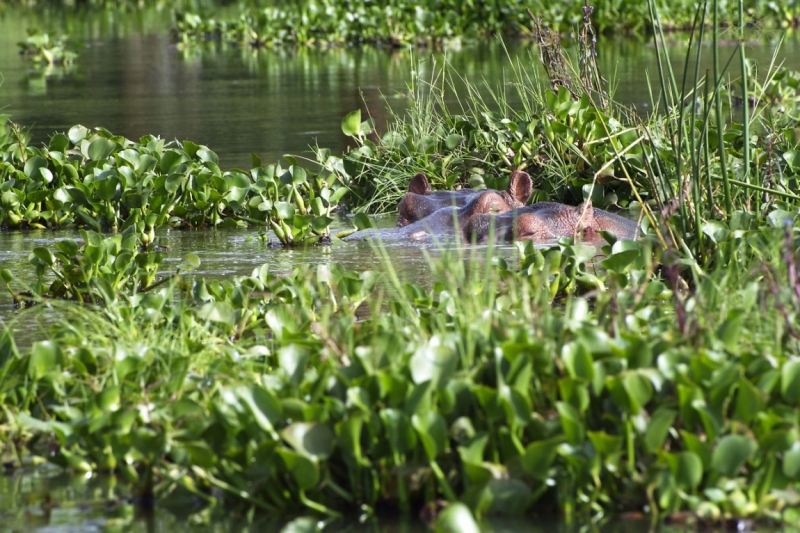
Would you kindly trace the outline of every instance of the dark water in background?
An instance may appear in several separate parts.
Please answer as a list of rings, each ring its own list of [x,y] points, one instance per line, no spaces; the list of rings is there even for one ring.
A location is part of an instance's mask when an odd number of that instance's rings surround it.
[[[206,144],[219,155],[221,168],[250,167],[250,152],[258,154],[264,162],[274,162],[287,153],[308,155],[309,144],[331,148],[334,153],[346,150],[348,139],[339,130],[343,115],[357,108],[368,108],[380,130],[389,118],[388,105],[400,114],[408,106],[408,84],[415,68],[425,75],[445,58],[440,52],[349,48],[259,51],[219,45],[184,52],[170,42],[171,11],[150,9],[121,14],[113,11],[67,15],[59,11],[22,11],[0,6],[0,71],[5,79],[0,89],[0,110],[31,130],[36,142],[45,142],[51,134],[79,123],[89,127],[101,126],[132,139],[148,134]],[[110,478],[90,479],[58,476],[50,471],[0,477],[0,533],[23,530],[57,532],[122,530],[149,531],[190,527],[170,514],[142,515],[134,506],[116,503],[123,497]],[[267,261],[275,271],[290,271],[295,265],[339,262],[352,269],[380,269],[380,261],[367,244],[293,250],[272,249],[253,239],[256,229],[196,232],[164,231],[161,235],[170,246],[166,267],[168,271],[187,252],[197,253],[203,262],[196,274],[210,276],[244,275]],[[598,47],[603,75],[616,82],[616,100],[647,110],[650,102],[646,73],[655,81],[657,74],[654,50],[646,43],[602,38]],[[531,43],[513,42],[504,47],[494,40],[446,51],[446,57],[455,72],[477,84],[486,79],[493,88],[510,76],[510,59],[537,64]],[[17,44],[31,27],[55,34],[66,33],[86,46],[74,66],[39,69],[17,54]],[[32,275],[26,259],[35,246],[47,246],[57,239],[78,237],[76,232],[0,232],[0,268],[7,268],[23,279]],[[390,262],[405,279],[421,280],[429,273],[428,258],[445,253],[433,246],[395,243],[387,251]],[[747,51],[763,68],[769,64],[779,34],[763,35]],[[796,40],[784,43],[780,55],[787,67],[800,68],[800,44]],[[493,527],[494,531],[531,531],[561,529],[527,523]],[[16,316],[4,290],[0,292],[0,323]],[[421,523],[369,527],[370,531],[418,531]],[[58,506],[49,511],[42,510],[41,500],[48,493]],[[231,531],[242,529],[230,523],[217,523],[207,529]],[[678,46],[669,50],[678,61],[685,51]],[[500,252],[513,257],[511,245]],[[380,223],[392,227],[391,216]],[[449,98],[449,105],[458,106],[456,98]],[[472,250],[479,258],[484,249]],[[463,86],[456,78],[456,92]]]
[[[40,13],[7,9],[0,13],[0,71],[6,80],[0,88],[0,107],[18,123],[30,127],[35,139],[44,142],[54,131],[65,131],[74,124],[101,126],[132,139],[151,133],[167,139],[191,140],[206,145],[219,154],[221,168],[250,167],[250,153],[256,153],[266,162],[274,162],[287,153],[308,153],[308,146],[317,144],[338,153],[347,147],[347,138],[340,131],[340,121],[349,111],[366,106],[381,131],[388,119],[387,104],[400,113],[407,107],[408,83],[416,66],[424,77],[446,57],[456,73],[480,85],[485,79],[493,89],[511,77],[509,58],[538,66],[537,52],[530,42],[508,42],[506,51],[496,38],[440,53],[424,49],[415,51],[366,48],[255,50],[219,45],[183,52],[168,38],[172,15],[169,10],[141,10],[123,15],[113,10],[67,16],[58,11]],[[646,42],[601,38],[598,47],[601,71],[616,87],[616,100],[642,108],[650,106],[647,73],[657,81],[657,67],[653,48]],[[55,34],[68,33],[75,42],[87,44],[74,66],[39,69],[17,54],[16,42],[23,40],[32,27]],[[758,43],[748,47],[748,54],[766,68],[778,39],[777,34],[760,35]],[[800,68],[800,44],[794,40],[784,43],[781,54],[789,67]],[[677,46],[670,49],[676,60],[682,59],[683,49]],[[510,89],[507,96],[512,103],[516,97]],[[734,45],[722,50],[735,52]]]

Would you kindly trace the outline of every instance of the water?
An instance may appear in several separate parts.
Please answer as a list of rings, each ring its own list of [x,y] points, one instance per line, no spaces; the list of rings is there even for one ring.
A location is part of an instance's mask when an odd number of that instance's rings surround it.
[[[268,163],[288,153],[310,155],[309,146],[320,145],[338,153],[348,148],[348,138],[341,133],[340,122],[345,114],[357,108],[368,109],[381,132],[390,116],[387,106],[401,114],[408,104],[408,83],[415,68],[428,75],[434,62],[450,61],[457,73],[476,83],[485,80],[494,86],[509,78],[509,58],[535,64],[535,49],[527,42],[508,43],[506,49],[493,39],[444,52],[341,48],[261,51],[219,45],[185,52],[170,42],[171,13],[167,10],[147,9],[126,13],[107,10],[90,13],[68,13],[55,9],[28,11],[0,6],[0,71],[5,79],[0,89],[0,109],[30,130],[36,142],[45,142],[51,134],[79,123],[90,127],[101,126],[132,139],[147,134],[205,144],[218,153],[222,169],[250,166],[250,153],[255,153]],[[66,477],[48,469],[0,475],[0,531],[93,531],[116,529],[151,531],[191,526],[166,512],[146,513],[131,504],[112,478],[84,478]],[[246,274],[266,261],[274,271],[290,271],[295,265],[337,262],[356,270],[381,268],[380,260],[367,243],[289,250],[270,248],[254,238],[256,229],[204,231],[161,231],[160,236],[169,247],[164,269],[173,269],[185,253],[196,253],[202,262],[197,275],[224,277]],[[602,38],[599,47],[602,74],[616,82],[615,99],[644,110],[650,106],[646,73],[656,80],[655,52],[645,43]],[[70,67],[37,68],[18,54],[16,45],[32,27],[55,34],[66,33],[84,45],[77,63]],[[0,268],[7,268],[23,279],[31,280],[27,257],[35,246],[49,246],[57,239],[78,237],[77,231],[0,232]],[[389,261],[404,279],[425,280],[429,258],[445,253],[432,244],[393,243],[387,247]],[[771,33],[748,47],[748,54],[763,67],[769,64],[778,36]],[[800,68],[797,39],[785,43],[780,55],[788,68]],[[15,317],[8,294],[0,291],[0,322]],[[686,51],[677,45],[669,50],[677,61]],[[217,528],[236,529],[234,517],[227,523],[217,523]],[[417,523],[384,530],[415,531]],[[518,525],[495,530],[535,531]],[[384,227],[395,225],[392,216],[378,221]],[[513,247],[507,246],[501,252],[512,258]],[[484,248],[475,248],[476,256],[485,256]],[[459,105],[453,96],[447,103]]]

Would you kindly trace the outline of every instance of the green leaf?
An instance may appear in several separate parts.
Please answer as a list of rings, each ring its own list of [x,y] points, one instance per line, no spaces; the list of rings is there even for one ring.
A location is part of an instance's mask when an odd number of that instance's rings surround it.
[[[735,418],[745,423],[752,421],[765,407],[765,398],[761,391],[745,378],[741,378],[738,384],[736,401],[734,413]]]
[[[304,168],[297,166],[292,166],[290,170],[292,177],[292,183],[296,185],[298,184],[302,184],[307,182],[307,174]]]
[[[322,531],[319,526],[320,521],[318,519],[310,517],[301,517],[293,520],[284,526],[280,531],[280,533],[321,533]]]
[[[748,437],[740,435],[727,435],[720,440],[713,452],[712,459],[712,468],[722,475],[729,477],[733,477],[737,476],[740,470],[757,447],[756,441]]]
[[[551,439],[533,442],[527,447],[521,460],[523,468],[527,474],[538,480],[544,480],[548,478],[548,472],[550,467],[555,459],[557,450],[563,441],[562,437],[557,437]]]
[[[255,422],[275,440],[278,440],[278,435],[275,430],[275,426],[281,422],[282,418],[282,409],[281,404],[277,397],[269,390],[259,385],[254,385],[249,387],[245,385],[240,385],[235,390],[236,396],[242,400],[249,408],[254,418]]]
[[[410,361],[410,370],[413,381],[417,384],[427,381],[431,381],[435,389],[439,389],[445,386],[454,373],[457,362],[457,355],[448,347],[439,345],[437,337],[433,337],[428,344],[420,347],[416,350]]]
[[[113,152],[117,145],[113,141],[100,137],[98,137],[90,143],[86,155],[93,161],[105,160]]]
[[[800,479],[800,442],[795,441],[788,451],[784,452],[782,469],[784,474],[788,478],[792,480],[796,480]]]
[[[603,268],[617,272],[624,272],[627,267],[641,255],[641,251],[634,249],[629,249],[613,254],[599,263]]]
[[[306,456],[285,448],[279,448],[277,451],[289,471],[301,490],[308,490],[313,488],[319,483],[320,476],[319,468],[316,462]]]
[[[784,400],[791,404],[795,404],[800,403],[800,360],[794,359],[785,362],[781,370],[781,390]]]
[[[97,404],[100,409],[105,412],[114,412],[118,410],[120,406],[120,386],[109,386],[102,391],[97,398]]]
[[[453,150],[465,140],[465,137],[457,134],[451,134],[446,137],[445,141],[446,149]]]
[[[582,445],[585,440],[585,428],[578,411],[570,404],[563,402],[556,402],[556,408],[560,416],[562,428],[568,442],[574,446]]]
[[[31,349],[31,353],[28,368],[28,372],[32,379],[37,380],[53,370],[60,370],[64,362],[62,353],[59,346],[54,342],[49,340],[34,343]]]
[[[360,108],[354,111],[347,114],[344,118],[341,123],[341,128],[343,133],[348,136],[352,137],[356,136],[359,132],[361,121],[361,113]]]
[[[28,177],[33,180],[39,180],[42,176],[40,169],[47,169],[48,163],[45,158],[38,156],[34,156],[27,160],[24,166],[24,174]],[[45,180],[49,182],[51,180]]]
[[[650,417],[644,438],[645,446],[650,453],[654,453],[662,447],[677,416],[677,412],[670,409],[660,408]]]
[[[359,230],[369,229],[374,227],[372,223],[365,213],[357,213],[353,218],[353,225]]]
[[[230,326],[234,325],[236,319],[233,308],[226,302],[220,301],[222,302],[209,302],[202,306],[197,312],[197,317],[202,320],[226,324]]]
[[[447,446],[447,426],[445,420],[436,411],[428,411],[421,415],[415,414],[412,418],[412,424],[416,431],[430,461],[434,461],[438,456],[444,452]]]
[[[273,208],[277,215],[279,219],[286,221],[292,221],[295,215],[295,208],[293,204],[286,202],[275,202]]]
[[[591,431],[587,433],[589,438],[597,452],[603,457],[607,457],[621,450],[623,441],[622,437],[615,435],[611,435],[603,431]]]
[[[49,266],[53,266],[56,260],[50,250],[44,247],[36,247],[31,253],[43,264]]]
[[[699,486],[703,476],[703,465],[701,459],[695,454],[691,452],[683,452],[675,454],[669,453],[665,454],[676,483],[682,489],[692,492]]]
[[[435,533],[479,533],[481,531],[470,510],[467,506],[459,502],[455,502],[449,504],[445,510],[440,513],[436,520],[434,528]]]
[[[380,417],[383,423],[390,446],[395,453],[404,454],[414,449],[416,445],[416,436],[407,416],[403,411],[392,408],[380,410]]]
[[[300,422],[296,422],[288,426],[281,431],[281,435],[286,442],[291,445],[294,450],[305,455],[314,460],[327,459],[333,451],[336,441],[336,437],[332,429],[326,424]]]
[[[284,370],[289,378],[293,385],[298,386],[302,380],[306,368],[306,364],[309,358],[309,350],[298,344],[291,344],[281,348],[278,352],[278,361],[280,368]]]
[[[76,125],[69,129],[68,135],[70,142],[75,146],[87,137],[89,130],[85,127],[80,125]]]
[[[590,382],[594,376],[594,362],[592,356],[582,342],[569,342],[562,347],[562,358],[565,367],[570,377],[583,379]]]
[[[330,225],[333,221],[333,219],[329,217],[325,216],[318,216],[313,219],[311,224],[312,230],[318,233],[324,232]]]
[[[735,309],[728,312],[727,319],[721,324],[717,330],[717,337],[721,340],[728,351],[736,353],[739,339],[742,332],[746,315],[744,311],[740,309]]]

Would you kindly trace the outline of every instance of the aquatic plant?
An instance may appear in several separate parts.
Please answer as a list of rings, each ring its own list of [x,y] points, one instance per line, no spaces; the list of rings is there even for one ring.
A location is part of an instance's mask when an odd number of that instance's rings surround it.
[[[47,33],[41,33],[37,30],[29,30],[29,35],[27,40],[17,43],[21,54],[31,57],[34,62],[38,64],[55,65],[70,65],[78,56],[77,52],[69,45],[67,36],[62,36],[53,38]]]
[[[193,45],[210,40],[221,40],[254,47],[293,45],[305,46],[312,45],[375,44],[393,46],[416,46],[470,40],[497,34],[529,37],[534,34],[534,27],[526,14],[526,10],[547,21],[554,30],[567,31],[581,25],[583,1],[560,2],[553,0],[513,0],[502,2],[483,0],[466,3],[453,0],[425,0],[414,2],[402,0],[384,0],[368,2],[361,0],[305,0],[298,2],[275,2],[268,6],[245,9],[238,18],[226,19],[210,12],[184,11],[176,13],[174,35],[183,45]],[[593,24],[600,33],[626,32],[640,34],[650,31],[648,2],[644,1],[622,2],[601,0],[592,2],[594,10]],[[747,0],[743,9],[747,24],[780,27],[793,27],[797,25],[796,4],[778,6],[764,0]],[[670,2],[659,0],[656,5],[668,29],[684,29],[692,27],[696,4],[686,1]],[[738,21],[731,19],[723,22],[732,25]],[[743,16],[738,24],[746,22]]]
[[[47,146],[40,148],[29,145],[29,136],[16,125],[8,123],[0,147],[0,228],[58,228],[80,226],[97,231],[122,230],[145,222],[149,230],[168,224],[173,227],[221,227],[271,224],[281,244],[292,245],[312,242],[329,234],[330,214],[345,191],[329,171],[313,172],[298,166],[292,157],[288,169],[279,164],[263,166],[259,158],[253,155],[254,168],[247,172],[236,169],[224,172],[219,168],[217,155],[207,147],[188,141],[168,143],[154,136],[145,136],[137,142],[113,134],[102,128],[89,129],[80,125],[52,136]]]
[[[196,510],[234,505],[290,516],[310,510],[333,516],[353,509],[368,515],[387,505],[407,510],[437,498],[466,503],[478,516],[558,509],[568,518],[650,508],[666,514],[685,508],[709,518],[800,520],[794,504],[798,476],[796,442],[797,321],[798,293],[788,274],[797,267],[797,231],[777,223],[775,228],[732,227],[718,238],[735,263],[708,269],[673,261],[646,242],[619,241],[606,246],[606,258],[592,265],[597,248],[567,241],[544,251],[523,245],[518,268],[500,260],[466,263],[456,256],[433,265],[432,288],[399,282],[393,273],[349,272],[336,265],[298,268],[288,275],[259,270],[234,280],[189,280],[165,284],[145,295],[110,300],[102,311],[47,303],[65,317],[50,329],[49,338],[21,351],[7,328],[0,343],[0,418],[8,458],[17,465],[42,458],[76,471],[114,471],[130,484],[134,493]]]

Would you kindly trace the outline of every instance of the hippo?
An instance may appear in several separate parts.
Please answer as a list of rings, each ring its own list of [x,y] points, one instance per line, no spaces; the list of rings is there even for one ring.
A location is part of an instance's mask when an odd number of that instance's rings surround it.
[[[410,182],[408,191],[398,205],[398,218],[397,227],[403,227],[425,218],[441,208],[450,207],[464,207],[472,201],[488,190],[501,195],[512,209],[524,206],[532,195],[532,182],[530,177],[526,172],[514,170],[511,175],[507,191],[500,191],[488,189],[464,189],[457,191],[433,191],[425,174],[421,173],[415,175]]]
[[[453,238],[460,241],[466,237],[473,226],[472,221],[475,217],[488,218],[511,211],[512,207],[503,193],[492,190],[483,190],[467,204],[461,207],[443,207],[422,219],[402,227],[381,230],[373,229],[362,230],[347,236],[342,240],[351,241],[365,240],[369,238],[385,240],[410,240],[417,241],[426,240],[432,237],[444,239]]]
[[[593,208],[589,201],[577,206],[570,206],[553,202],[539,202],[529,206],[507,211],[494,217],[483,215],[471,217],[463,229],[468,239],[475,239],[480,242],[487,241],[493,224],[496,239],[505,241],[524,240],[548,241],[563,237],[571,237],[578,233],[589,239],[595,237],[599,231],[609,231],[619,238],[628,239],[636,238],[638,231],[637,224],[631,220],[600,209]]]

